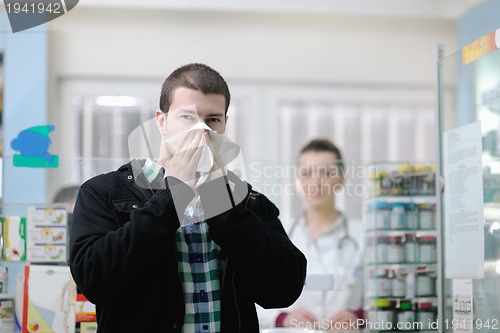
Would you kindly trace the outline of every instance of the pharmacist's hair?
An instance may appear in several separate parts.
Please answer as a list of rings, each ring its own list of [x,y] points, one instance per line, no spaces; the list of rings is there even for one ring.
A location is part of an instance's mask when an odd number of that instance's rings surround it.
[[[302,147],[299,152],[299,158],[303,154],[307,152],[328,152],[333,153],[336,157],[337,161],[336,161],[343,175],[344,173],[344,166],[341,151],[330,139],[326,138],[316,138],[311,140],[304,145]]]
[[[204,64],[196,63],[191,63],[180,67],[173,71],[165,80],[162,86],[159,104],[159,108],[164,112],[168,112],[172,102],[174,90],[181,87],[192,89],[201,92],[204,94],[216,94],[224,96],[226,104],[225,113],[227,113],[231,98],[229,88],[223,77],[214,69]]]

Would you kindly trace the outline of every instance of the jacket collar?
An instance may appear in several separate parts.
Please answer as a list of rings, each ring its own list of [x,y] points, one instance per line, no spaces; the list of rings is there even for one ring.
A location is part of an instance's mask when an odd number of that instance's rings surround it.
[[[165,189],[166,187],[162,175],[159,174],[151,183],[148,181],[142,170],[146,160],[142,159],[140,160],[132,160],[128,163],[121,166],[118,170],[121,174],[121,179],[126,183],[139,195],[147,200],[154,194],[155,190],[160,189]]]

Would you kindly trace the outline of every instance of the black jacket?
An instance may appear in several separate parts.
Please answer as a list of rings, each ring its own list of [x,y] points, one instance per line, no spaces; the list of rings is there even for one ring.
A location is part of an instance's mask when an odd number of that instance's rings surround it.
[[[163,188],[153,191],[139,186],[132,172],[132,166],[130,162],[116,171],[94,177],[81,186],[75,207],[70,237],[70,269],[79,289],[96,307],[99,333],[180,332],[184,318],[184,305],[182,284],[179,276],[173,243],[175,234],[180,225],[173,199],[180,200],[185,208],[194,197],[194,193],[188,186],[174,178],[161,179]],[[278,217],[279,211],[265,196],[253,191],[247,183],[236,180],[236,187],[233,194],[248,193],[234,208],[207,220],[211,237],[222,249],[226,257],[226,267],[221,282],[221,329],[222,333],[260,332],[254,302],[265,308],[278,308],[290,306],[301,294],[306,274],[306,258],[289,240]],[[226,187],[225,181],[221,178],[201,185],[199,189],[201,204],[205,207],[219,190]]]

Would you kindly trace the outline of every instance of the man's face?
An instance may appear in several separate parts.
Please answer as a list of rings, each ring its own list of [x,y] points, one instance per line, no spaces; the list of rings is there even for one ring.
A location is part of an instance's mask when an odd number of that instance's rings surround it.
[[[167,139],[177,134],[188,130],[199,122],[203,122],[213,130],[220,134],[224,133],[226,124],[225,107],[226,102],[224,95],[214,94],[203,94],[202,92],[182,87],[180,87],[174,90],[171,106],[167,113],[160,112],[162,111],[157,109],[156,118],[159,126],[165,130],[164,137]]]

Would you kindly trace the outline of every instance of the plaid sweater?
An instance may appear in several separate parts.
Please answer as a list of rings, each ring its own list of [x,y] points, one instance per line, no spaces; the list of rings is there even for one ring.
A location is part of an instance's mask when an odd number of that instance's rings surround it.
[[[203,210],[199,198],[194,203],[190,203],[184,211],[181,226],[176,233],[174,245],[178,261],[179,273],[183,286],[185,305],[185,316],[182,332],[187,333],[220,333],[220,277],[223,273],[225,260],[222,250],[213,242],[206,222],[203,217]],[[144,165],[142,171],[146,177],[149,184],[153,184],[158,177],[164,178],[164,168],[149,158]]]

